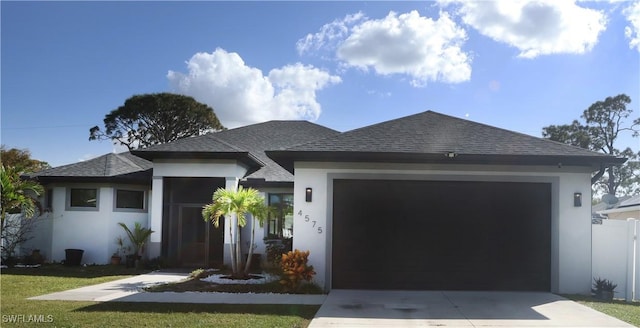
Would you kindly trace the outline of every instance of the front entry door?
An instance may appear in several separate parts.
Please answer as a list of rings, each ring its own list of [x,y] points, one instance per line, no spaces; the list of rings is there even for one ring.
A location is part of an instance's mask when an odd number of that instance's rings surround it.
[[[179,260],[183,266],[202,266],[206,264],[205,261],[208,257],[207,251],[208,237],[207,224],[202,218],[202,207],[186,206],[180,206],[178,243],[179,247],[178,254]]]

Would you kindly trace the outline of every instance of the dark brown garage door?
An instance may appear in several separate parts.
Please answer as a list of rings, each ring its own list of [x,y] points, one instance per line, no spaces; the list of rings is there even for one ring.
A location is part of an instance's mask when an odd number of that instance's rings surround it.
[[[369,289],[472,290],[513,290],[550,291],[551,217],[551,186],[547,183],[367,180],[334,180],[332,263],[332,288]]]

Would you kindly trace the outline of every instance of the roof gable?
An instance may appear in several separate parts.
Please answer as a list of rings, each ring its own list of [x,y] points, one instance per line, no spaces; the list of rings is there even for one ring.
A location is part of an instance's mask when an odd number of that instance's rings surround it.
[[[216,137],[240,148],[245,149],[258,158],[264,165],[261,169],[247,176],[244,180],[255,179],[268,181],[289,182],[293,182],[293,175],[285,170],[266,155],[265,151],[273,149],[285,149],[295,145],[320,139],[339,134],[337,131],[306,121],[270,121],[228,130],[217,132]]]

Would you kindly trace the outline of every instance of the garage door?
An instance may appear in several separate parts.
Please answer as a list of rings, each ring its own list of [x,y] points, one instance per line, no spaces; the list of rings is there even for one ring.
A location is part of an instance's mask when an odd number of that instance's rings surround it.
[[[513,290],[550,291],[551,217],[551,186],[547,183],[371,180],[334,180],[332,255],[332,288],[367,289],[473,290]]]

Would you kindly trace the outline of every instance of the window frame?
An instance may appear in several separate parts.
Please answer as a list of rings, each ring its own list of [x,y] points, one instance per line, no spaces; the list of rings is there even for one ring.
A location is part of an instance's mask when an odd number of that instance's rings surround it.
[[[121,188],[113,187],[113,212],[134,212],[143,213],[148,211],[148,194],[147,190],[139,188]],[[130,208],[118,207],[118,191],[135,192],[142,192],[142,208]]]
[[[54,188],[46,188],[44,195],[44,212],[53,212],[53,204],[54,192]]]
[[[92,187],[67,187],[66,190],[66,211],[99,211],[100,205],[100,188],[96,187],[90,188]],[[71,198],[72,194],[72,190],[95,190],[96,196],[96,201],[94,207],[90,206],[72,206]]]
[[[294,197],[292,192],[285,192],[281,193],[269,193],[267,201],[268,206],[273,206],[272,201],[272,196],[279,196],[280,198],[279,206],[277,208],[278,218],[273,218],[271,212],[267,218],[266,231],[266,239],[278,239],[293,238],[293,228],[291,237],[284,237],[282,232],[286,219],[285,217],[286,215],[284,211],[285,208],[284,203],[285,205],[284,199],[287,195],[291,197],[291,207],[293,211],[293,197]],[[272,234],[271,232],[272,222],[274,222],[277,234]]]

